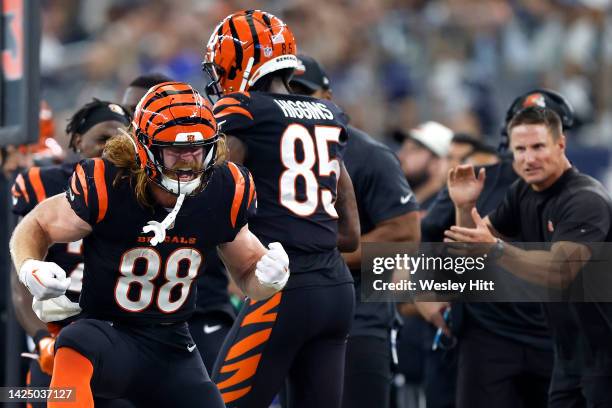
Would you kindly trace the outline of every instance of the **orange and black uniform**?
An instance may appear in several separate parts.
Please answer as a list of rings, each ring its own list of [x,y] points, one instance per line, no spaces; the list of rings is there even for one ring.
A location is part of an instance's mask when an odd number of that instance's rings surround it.
[[[61,331],[55,348],[70,347],[86,357],[94,367],[91,385],[94,397],[127,399],[138,406],[159,407],[180,406],[223,407],[219,392],[210,380],[185,322],[195,310],[196,281],[207,256],[220,243],[232,241],[238,232],[247,222],[247,215],[255,205],[255,192],[248,171],[232,163],[221,164],[213,170],[203,191],[196,195],[186,197],[182,207],[164,242],[154,247],[150,245],[150,235],[142,233],[142,228],[150,220],[162,221],[168,212],[157,204],[150,209],[139,205],[128,175],[108,161],[101,159],[80,161],[71,180],[67,195],[71,206],[77,215],[92,226],[92,231],[84,240],[84,276],[80,302],[83,317]]]
[[[75,163],[65,163],[65,164],[42,167],[33,167],[18,175],[11,190],[12,198],[12,210],[15,215],[25,216],[40,202],[47,198],[65,191],[67,181],[74,172]],[[55,262],[72,278],[71,285],[65,294],[72,302],[78,302],[80,292],[83,267],[82,252],[82,240],[76,242],[55,244],[49,248],[45,261],[50,262]],[[48,387],[51,380],[50,376],[41,371],[38,361],[31,360],[29,366],[28,385],[34,387]],[[75,318],[71,318],[64,321],[49,324],[49,332],[55,333]],[[50,335],[41,330],[35,337],[35,345],[44,336]],[[47,403],[31,403],[34,408],[45,407]]]
[[[249,220],[249,228],[265,243],[280,241],[289,255],[291,275],[283,291],[264,301],[257,302],[249,301],[241,311],[216,362],[213,376],[228,407],[267,407],[287,379],[290,407],[339,407],[341,400],[346,340],[353,315],[354,295],[351,275],[336,247],[337,235],[337,214],[334,207],[338,175],[347,137],[340,110],[332,103],[305,96],[253,92],[228,94],[215,103],[214,113],[223,133],[239,138],[248,150],[245,165],[251,172],[258,189],[258,213]]]

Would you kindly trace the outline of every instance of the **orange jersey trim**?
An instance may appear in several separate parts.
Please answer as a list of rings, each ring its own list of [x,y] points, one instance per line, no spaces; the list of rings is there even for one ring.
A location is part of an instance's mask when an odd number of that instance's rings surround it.
[[[38,202],[42,202],[46,197],[46,193],[40,174],[40,167],[34,167],[29,170],[28,175],[31,184],[34,190]]]
[[[106,184],[105,179],[105,165],[103,159],[94,159],[94,183],[96,187],[96,191],[98,199],[98,214],[97,223],[103,220],[106,214],[108,207],[108,200]]]
[[[230,216],[232,227],[235,227],[237,218],[240,208],[241,203],[244,195],[245,185],[245,180],[239,168],[232,162],[228,162],[228,167],[231,172],[235,182],[235,192],[231,208]]]
[[[253,117],[250,112],[245,109],[245,108],[238,106],[230,106],[226,108],[221,110],[222,111],[215,115],[216,118],[223,117],[232,114],[239,114],[247,117],[253,121]]]
[[[235,105],[240,105],[243,103],[240,101],[232,97],[225,97],[221,99],[214,105],[214,109],[216,109],[224,106]]]
[[[83,190],[85,203],[87,207],[88,205],[88,188],[86,180],[84,171],[81,165],[77,163],[76,169],[76,173],[79,181]]]
[[[249,189],[250,187],[249,193],[249,197],[247,205],[247,208],[249,208],[253,199],[255,195],[255,184],[251,173],[249,171]]]

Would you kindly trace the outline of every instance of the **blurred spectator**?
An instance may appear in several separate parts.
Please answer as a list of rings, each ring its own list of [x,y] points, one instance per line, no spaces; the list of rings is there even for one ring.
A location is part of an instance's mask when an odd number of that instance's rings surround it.
[[[449,151],[453,133],[450,129],[436,122],[429,121],[411,130],[408,134],[398,133],[397,138],[402,144],[397,154],[403,171],[411,187],[422,210],[426,210],[435,197],[438,191],[445,185],[448,168],[447,156]]]
[[[612,57],[609,0],[385,0],[331,2],[323,0],[198,1],[194,0],[88,0],[42,1],[43,31],[41,54],[43,94],[61,120],[92,96],[116,101],[129,81],[142,72],[159,72],[176,79],[190,82],[201,90],[205,81],[200,68],[203,49],[214,24],[229,13],[241,8],[262,8],[282,16],[293,28],[300,44],[300,51],[312,55],[325,65],[335,86],[335,98],[351,118],[351,122],[372,134],[391,134],[398,129],[410,129],[428,119],[444,123],[454,131],[486,136],[497,133],[503,107],[511,96],[528,88],[544,86],[562,91],[575,106],[579,124],[584,124],[573,134],[576,144],[607,145],[612,139]]]
[[[28,168],[35,165],[41,166],[59,163],[64,159],[65,155],[64,151],[54,137],[55,129],[55,123],[52,111],[46,101],[41,101],[39,116],[39,137],[38,142],[30,145],[14,146],[8,146],[3,149],[0,159],[0,166],[6,178],[11,180],[18,170]]]

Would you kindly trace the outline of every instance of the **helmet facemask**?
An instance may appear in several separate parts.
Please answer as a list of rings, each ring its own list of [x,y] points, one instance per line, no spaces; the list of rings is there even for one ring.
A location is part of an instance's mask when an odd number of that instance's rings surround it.
[[[164,190],[175,195],[193,195],[199,193],[205,187],[205,182],[217,159],[217,144],[219,137],[216,121],[213,114],[211,105],[195,90],[187,84],[175,82],[161,84],[150,89],[137,106],[132,124],[134,141],[136,146],[138,162],[150,180]]]
[[[217,148],[218,134],[214,138],[206,140],[201,143],[191,143],[187,144],[154,142],[149,145],[146,143],[141,143],[148,158],[145,170],[148,178],[164,190],[172,194],[177,195],[183,194],[190,195],[195,195],[202,191],[205,186],[209,175],[216,162],[217,154]],[[200,163],[190,162],[185,162],[179,158],[170,168],[165,164],[164,155],[164,149],[193,149],[202,148],[201,154],[195,154],[202,157]],[[147,138],[141,132],[138,138]],[[189,179],[184,179],[189,175]]]
[[[217,100],[223,96],[223,89],[220,84],[221,78],[225,77],[225,70],[221,67],[213,62],[205,61],[202,62],[202,69],[205,74],[209,79],[209,80],[205,87],[205,91],[206,95],[210,102],[214,104]]]

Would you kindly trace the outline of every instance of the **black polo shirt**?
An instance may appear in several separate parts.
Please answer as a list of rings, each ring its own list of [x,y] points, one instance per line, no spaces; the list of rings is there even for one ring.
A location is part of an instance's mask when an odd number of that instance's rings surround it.
[[[560,241],[583,242],[612,242],[612,201],[604,187],[596,180],[572,167],[566,171],[552,186],[542,192],[536,192],[520,178],[510,188],[503,202],[489,217],[494,228],[505,236],[513,237],[522,242],[556,242]],[[564,369],[574,372],[601,372],[612,373],[612,305],[605,303],[546,303],[544,307],[552,333],[557,360]]]
[[[458,332],[462,323],[460,306],[464,308],[466,325],[475,324],[495,334],[538,349],[552,351],[552,343],[541,303],[519,302],[514,303],[504,302],[491,303],[487,302],[466,303],[453,304],[454,330]],[[511,158],[503,157],[499,163],[483,167],[487,170],[484,188],[477,201],[476,206],[480,214],[486,214],[497,208],[503,200],[509,188],[518,178],[513,169]],[[422,238],[423,242],[441,242],[444,237],[444,231],[450,228],[455,222],[455,213],[454,206],[446,187],[438,194],[435,202],[421,222]],[[476,175],[480,168],[476,168]]]
[[[355,192],[361,227],[361,233],[365,234],[375,229],[377,224],[389,219],[406,214],[419,208],[414,195],[402,172],[398,159],[392,151],[363,132],[355,128],[348,126],[349,138],[344,160],[348,172],[352,180]],[[387,337],[395,315],[395,305],[390,302],[366,303],[356,302],[355,316],[350,335],[355,336],[364,336]],[[360,299],[360,270],[352,270],[355,280],[356,299]]]

